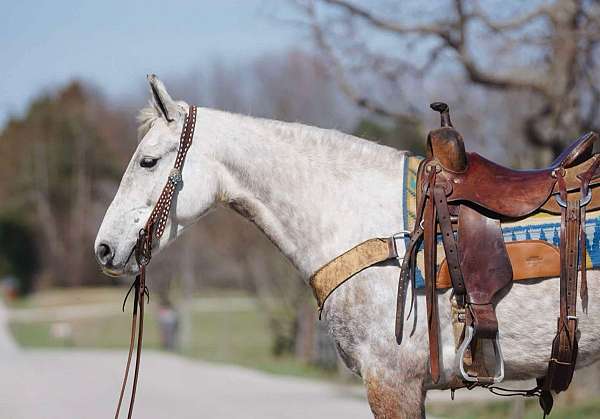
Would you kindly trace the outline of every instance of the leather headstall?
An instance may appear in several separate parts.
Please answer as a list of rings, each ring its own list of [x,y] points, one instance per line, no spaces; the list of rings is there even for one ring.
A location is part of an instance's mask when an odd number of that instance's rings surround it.
[[[192,105],[189,108],[181,134],[178,150],[174,166],[169,175],[166,183],[145,225],[139,232],[134,252],[139,271],[125,298],[134,290],[134,298],[129,351],[123,380],[118,403],[114,419],[118,419],[128,378],[134,347],[136,350],[136,354],[134,376],[128,413],[128,419],[132,417],[139,374],[143,334],[144,302],[149,295],[146,283],[146,268],[152,258],[152,250],[154,239],[158,242],[164,233],[175,193],[182,182],[182,170],[185,159],[193,139],[196,121],[197,107]],[[137,330],[137,344],[136,341],[136,328]]]

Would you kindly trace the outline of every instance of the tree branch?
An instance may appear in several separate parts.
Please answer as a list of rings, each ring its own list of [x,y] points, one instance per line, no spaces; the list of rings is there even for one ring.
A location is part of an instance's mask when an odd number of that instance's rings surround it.
[[[532,80],[519,79],[515,77],[503,76],[486,71],[477,66],[474,60],[467,51],[466,44],[466,27],[469,21],[474,15],[465,12],[462,0],[455,0],[455,10],[457,17],[456,21],[437,22],[429,25],[406,26],[396,22],[378,17],[366,9],[355,5],[345,0],[322,0],[323,2],[340,8],[351,14],[364,20],[377,28],[398,34],[415,34],[432,35],[441,39],[447,47],[454,51],[470,80],[475,83],[498,89],[529,90],[546,96],[549,94],[543,83]],[[545,12],[548,8],[540,8],[537,13]],[[453,34],[451,28],[455,28],[458,34]],[[478,15],[479,19],[484,15]],[[533,19],[532,15],[529,19]]]
[[[538,125],[538,123],[552,114],[552,108],[548,105],[544,105],[540,111],[526,118],[523,126],[525,137],[530,144],[536,147],[549,149],[554,156],[558,156],[563,150],[564,145],[560,138],[552,135],[546,135],[542,133]]]
[[[473,58],[469,53],[466,44],[466,37],[467,25],[473,15],[466,14],[462,0],[455,0],[455,9],[458,19],[456,24],[459,35],[453,44],[448,42],[448,46],[454,49],[459,60],[471,81],[478,84],[497,89],[530,90],[541,94],[545,96],[548,94],[544,85],[539,82],[498,75],[481,69],[475,62]]]
[[[347,78],[342,64],[337,58],[331,46],[328,44],[324,34],[317,20],[313,7],[307,6],[306,11],[312,19],[312,29],[315,40],[320,49],[324,52],[334,71],[334,76],[337,83],[342,92],[352,101],[358,106],[378,115],[391,118],[411,124],[419,122],[413,115],[390,110],[362,95],[354,88]]]
[[[376,16],[367,10],[344,0],[322,0],[322,1],[331,5],[339,7],[352,15],[357,16],[363,19],[374,26],[380,29],[399,34],[408,34],[412,33],[427,34],[441,36],[448,36],[448,30],[444,28],[444,22],[437,22],[431,25],[404,26],[399,23],[382,18]],[[446,22],[446,26],[452,22]]]
[[[462,50],[463,51],[457,51],[457,57],[463,66],[470,80],[475,83],[498,89],[529,90],[548,97],[549,93],[543,83],[530,80],[519,79],[515,77],[502,76],[481,70],[476,64],[470,55],[466,51]]]
[[[517,16],[512,19],[500,22],[493,21],[490,17],[485,14],[479,5],[475,5],[475,11],[471,15],[472,17],[477,18],[493,31],[498,32],[508,31],[521,28],[525,25],[541,17],[547,16],[552,13],[552,6],[547,4],[542,4],[541,6],[529,12],[519,16]]]

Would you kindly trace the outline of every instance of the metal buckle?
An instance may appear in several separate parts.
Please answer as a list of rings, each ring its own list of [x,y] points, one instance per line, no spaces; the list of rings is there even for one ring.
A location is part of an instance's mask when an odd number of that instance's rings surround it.
[[[574,316],[568,315],[566,316],[567,324],[571,320],[575,321],[575,327],[578,327],[578,316]]]
[[[480,378],[469,375],[465,370],[464,361],[464,355],[474,336],[474,330],[473,326],[465,326],[465,337],[457,352],[459,370],[464,380],[470,382],[479,382]],[[485,377],[491,379],[494,384],[502,382],[504,378],[504,363],[501,349],[499,332],[498,332],[493,340],[493,344],[495,357],[495,375],[492,377]]]
[[[559,167],[552,170],[551,175],[553,178],[557,178],[557,173],[560,173],[561,177],[564,177],[566,173],[566,171],[563,167]]]
[[[580,207],[585,207],[590,202],[592,198],[592,194],[591,189],[588,189],[588,192],[584,198],[580,200]],[[560,196],[561,195],[557,194],[556,193],[555,198],[560,207],[566,208],[567,204]]]
[[[150,261],[151,257],[150,249],[147,248],[147,237],[149,233],[145,228],[141,228],[138,234],[138,237],[135,248],[135,255],[136,261],[140,267],[148,265]]]
[[[411,232],[407,230],[401,230],[393,235],[392,238],[393,245],[397,260],[400,262],[403,260],[403,256],[401,257],[398,251],[398,247],[397,242],[398,239],[402,239],[406,237],[411,235]]]

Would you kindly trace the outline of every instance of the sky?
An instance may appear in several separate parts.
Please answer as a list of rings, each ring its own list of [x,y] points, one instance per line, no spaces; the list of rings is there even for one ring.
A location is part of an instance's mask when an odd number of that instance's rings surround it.
[[[51,91],[75,78],[91,83],[109,97],[117,98],[128,94],[145,82],[145,74],[154,73],[162,78],[186,74],[217,58],[229,61],[243,61],[265,53],[295,47],[301,38],[297,28],[278,19],[294,11],[286,0],[191,0],[187,1],[125,0],[53,0],[20,0],[3,2],[0,18],[0,128],[13,115],[22,115],[31,100],[46,91]]]

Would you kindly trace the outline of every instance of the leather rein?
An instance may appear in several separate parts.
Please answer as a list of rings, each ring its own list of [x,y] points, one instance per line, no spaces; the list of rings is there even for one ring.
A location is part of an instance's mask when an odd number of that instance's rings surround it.
[[[123,309],[128,296],[134,290],[134,302],[131,327],[130,344],[126,366],[118,403],[114,419],[118,419],[128,379],[134,348],[136,352],[134,376],[127,419],[132,418],[139,373],[143,335],[144,305],[144,300],[150,298],[146,284],[146,267],[151,261],[153,240],[159,241],[164,233],[170,210],[175,193],[182,181],[182,170],[186,155],[191,145],[195,129],[197,106],[190,106],[186,116],[184,126],[181,133],[179,146],[174,166],[169,175],[168,180],[161,193],[159,198],[144,227],[140,230],[134,250],[135,259],[139,267],[139,271],[125,298]]]

